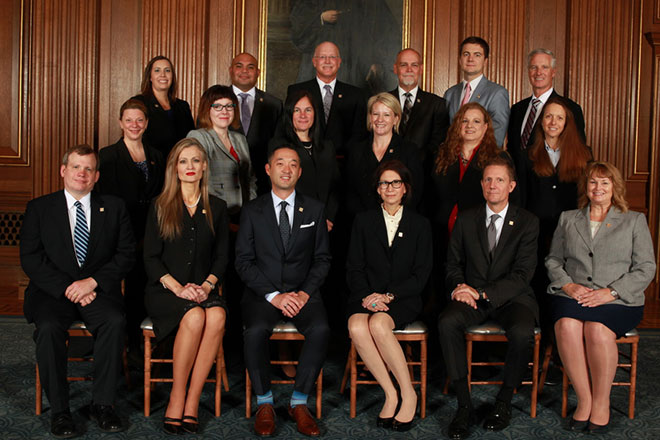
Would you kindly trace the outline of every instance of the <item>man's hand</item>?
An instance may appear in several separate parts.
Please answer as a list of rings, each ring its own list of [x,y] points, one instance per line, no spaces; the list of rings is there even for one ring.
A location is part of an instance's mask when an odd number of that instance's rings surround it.
[[[80,307],[84,307],[86,306],[96,299],[96,293],[97,292],[93,291],[85,295],[82,295],[79,301],[77,302],[82,306]]]
[[[476,302],[479,298],[479,293],[472,287],[464,283],[457,286],[452,293],[451,298],[456,301],[462,302],[466,304],[475,309],[477,309],[477,305]]]
[[[69,285],[65,291],[65,295],[71,302],[76,303],[80,303],[83,298],[88,296],[92,293],[96,296],[95,290],[99,284],[91,277],[88,278],[81,280],[76,281]]]
[[[272,299],[271,304],[282,311],[283,315],[290,318],[296,316],[304,304],[300,304],[303,302],[297,292],[287,292],[285,293],[281,293],[277,295]]]
[[[333,225],[334,225],[332,221],[326,219],[326,223],[328,232],[332,231],[333,227]]]
[[[300,308],[301,309],[305,306],[308,301],[310,297],[311,296],[304,291],[301,290],[295,293],[295,294],[299,300]]]
[[[325,23],[329,23],[333,24],[336,23],[341,13],[341,11],[337,10],[327,10],[323,12],[322,11],[321,18],[324,24]]]

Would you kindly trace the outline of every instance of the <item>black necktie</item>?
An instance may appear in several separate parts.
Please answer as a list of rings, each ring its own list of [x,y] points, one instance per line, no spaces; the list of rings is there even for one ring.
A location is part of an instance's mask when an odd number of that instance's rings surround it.
[[[279,215],[279,227],[282,240],[284,246],[286,249],[291,233],[289,218],[286,211],[286,208],[288,204],[286,201],[283,201],[279,204],[281,208]]]

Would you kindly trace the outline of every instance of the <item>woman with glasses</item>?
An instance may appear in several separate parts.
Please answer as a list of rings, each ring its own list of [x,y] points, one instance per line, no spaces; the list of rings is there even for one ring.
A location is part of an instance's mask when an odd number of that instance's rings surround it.
[[[188,137],[197,139],[206,151],[209,163],[209,193],[224,200],[227,204],[231,223],[238,224],[242,205],[256,197],[256,179],[252,168],[247,141],[244,135],[230,130],[240,126],[240,118],[237,99],[230,86],[214,85],[205,91],[201,98],[198,113],[198,129],[189,132]]]
[[[359,213],[354,220],[347,260],[347,281],[351,291],[348,304],[348,328],[352,341],[365,365],[385,392],[385,402],[377,418],[377,426],[404,432],[410,429],[417,408],[417,397],[413,387],[403,350],[391,330],[404,327],[419,317],[422,307],[422,292],[432,268],[432,242],[430,222],[403,204],[412,197],[411,173],[401,161],[391,160],[382,163],[377,169],[375,175],[377,181],[370,187],[381,199],[380,207]],[[389,371],[395,376],[400,392],[400,398],[390,376]]]

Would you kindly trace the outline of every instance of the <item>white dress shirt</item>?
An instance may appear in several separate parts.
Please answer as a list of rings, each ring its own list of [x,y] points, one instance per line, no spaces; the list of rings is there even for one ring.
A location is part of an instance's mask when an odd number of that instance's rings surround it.
[[[496,245],[499,241],[500,237],[503,227],[504,221],[508,210],[509,204],[507,204],[501,211],[497,213],[491,210],[487,203],[486,208],[486,219],[485,221],[487,229],[490,225],[492,215],[496,214],[500,216],[495,222],[496,234]]]
[[[334,97],[334,92],[337,80],[336,79],[336,78],[331,81],[330,83],[326,83],[317,77],[316,76],[317,83],[318,83],[322,99],[325,95],[327,91],[323,88],[327,85],[328,85],[330,86],[333,97]]]
[[[471,95],[469,99],[471,99],[471,97],[476,89],[479,83],[484,76],[483,74],[470,81],[469,82],[471,89]],[[463,87],[459,103],[462,103],[465,95],[467,81],[463,80],[462,82]]]
[[[522,123],[521,128],[520,134],[522,135],[527,122],[527,120],[531,110],[533,101],[535,98],[541,101],[537,106],[537,110],[535,116],[534,122],[535,124],[542,112],[543,107],[549,98],[553,91],[552,86],[550,89],[538,97],[532,96],[529,103]]]
[[[239,101],[239,109],[243,103],[243,99],[240,95],[241,93],[245,93],[249,95],[247,99],[247,104],[250,110],[250,114],[253,114],[256,96],[256,88],[252,87],[249,91],[245,92],[233,85],[232,86],[233,92],[237,97]]]
[[[403,210],[403,206],[401,206],[394,215],[390,215],[386,210],[383,205],[381,205],[387,233],[388,241],[389,246],[391,247],[400,223],[402,216]]]
[[[415,105],[417,92],[418,92],[419,88],[420,87],[416,86],[411,90],[408,92],[404,91],[399,85],[398,90],[401,106],[402,110],[405,106],[406,96],[405,98],[405,93],[410,93],[411,97],[410,98],[413,106]]]

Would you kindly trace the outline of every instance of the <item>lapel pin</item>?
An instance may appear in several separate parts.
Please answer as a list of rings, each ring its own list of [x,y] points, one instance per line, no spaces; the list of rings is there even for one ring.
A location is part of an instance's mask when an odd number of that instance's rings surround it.
[[[402,238],[403,236],[403,232],[398,232],[398,237]]]
[[[480,99],[480,95],[477,95],[477,98]]]
[[[99,210],[100,212],[104,212],[104,207],[100,207]]]
[[[514,222],[510,220],[508,224],[511,226],[515,225],[514,224]]]
[[[420,103],[421,101],[420,97],[419,99],[418,97],[416,100],[417,103]]]
[[[152,165],[155,165],[155,162],[154,161],[150,161],[151,166]]]
[[[394,149],[389,149],[389,153],[394,153]]]
[[[263,98],[260,98],[259,101],[262,102],[263,102]]]
[[[304,208],[303,210],[303,207],[300,207],[298,208],[299,212],[303,212]]]
[[[154,104],[155,109],[156,108],[159,108],[159,105],[158,104]]]
[[[206,214],[206,210],[204,209],[202,209],[202,214]]]
[[[612,224],[608,223],[607,222],[606,227],[610,228],[608,227],[611,227],[611,225]]]
[[[339,94],[338,97],[339,98],[341,99],[343,96],[342,94]]]

